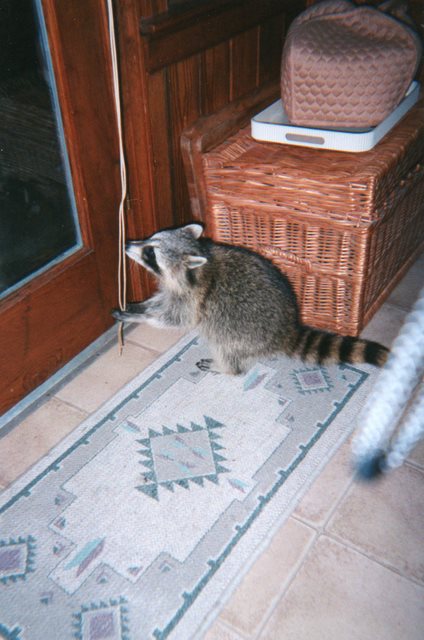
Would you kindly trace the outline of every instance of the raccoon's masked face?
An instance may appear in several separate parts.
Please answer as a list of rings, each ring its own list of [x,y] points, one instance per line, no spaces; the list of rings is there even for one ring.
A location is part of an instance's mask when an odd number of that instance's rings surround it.
[[[190,224],[177,229],[160,231],[145,240],[131,241],[126,244],[126,254],[132,259],[154,274],[158,278],[167,280],[170,284],[185,281],[189,272],[205,264],[207,258],[202,255],[198,241],[203,229],[200,224]]]

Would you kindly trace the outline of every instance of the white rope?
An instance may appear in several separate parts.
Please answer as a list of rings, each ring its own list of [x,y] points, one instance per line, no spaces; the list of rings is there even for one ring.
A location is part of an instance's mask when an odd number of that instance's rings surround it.
[[[424,435],[424,383],[419,388],[412,406],[409,408],[404,421],[399,432],[389,448],[386,459],[386,465],[387,469],[392,469],[400,466]]]
[[[424,374],[424,289],[423,289],[393,344],[387,363],[381,372],[375,386],[358,418],[357,423],[360,430],[354,440],[352,449],[355,463],[362,476],[371,476],[383,470],[387,470],[401,464],[424,433],[424,394],[421,390],[411,408],[406,410],[416,388]]]
[[[112,0],[107,0],[110,48],[111,56],[113,85],[115,106],[117,125],[119,145],[121,188],[121,197],[119,207],[119,247],[118,270],[118,301],[121,311],[125,310],[126,306],[126,291],[127,287],[126,276],[126,263],[125,244],[126,240],[125,223],[125,203],[127,195],[127,176],[124,151],[122,127],[122,118],[120,96],[119,74],[117,58],[117,52],[115,36],[115,27]],[[120,347],[122,353],[123,341],[122,323],[120,323],[118,331]]]

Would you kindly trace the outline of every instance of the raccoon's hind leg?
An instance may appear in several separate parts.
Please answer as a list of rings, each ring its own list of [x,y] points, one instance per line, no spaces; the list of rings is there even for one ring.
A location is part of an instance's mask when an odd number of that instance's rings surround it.
[[[198,361],[195,365],[202,371],[208,371],[215,374],[219,373],[223,373],[233,375],[239,375],[245,372],[237,365],[232,366],[227,364],[219,363],[215,360],[206,358]]]
[[[214,364],[214,360],[210,358],[202,358],[202,359],[197,362],[196,361],[196,366],[202,371],[206,372],[207,371],[218,373],[218,371],[214,371],[213,368]]]
[[[232,375],[240,375],[246,373],[249,367],[250,359],[241,353],[233,352],[229,353],[220,349],[215,350],[213,359],[203,359],[196,363],[196,366],[203,371],[219,372]]]

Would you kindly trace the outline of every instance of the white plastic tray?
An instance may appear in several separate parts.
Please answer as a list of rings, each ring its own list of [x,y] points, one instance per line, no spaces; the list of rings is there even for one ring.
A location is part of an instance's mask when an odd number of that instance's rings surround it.
[[[391,114],[377,126],[367,129],[348,129],[332,130],[290,125],[281,100],[276,101],[251,119],[251,136],[257,140],[294,145],[343,151],[360,152],[367,151],[373,148],[382,138],[405,114],[417,102],[420,91],[420,84],[414,81],[410,86],[403,100]]]

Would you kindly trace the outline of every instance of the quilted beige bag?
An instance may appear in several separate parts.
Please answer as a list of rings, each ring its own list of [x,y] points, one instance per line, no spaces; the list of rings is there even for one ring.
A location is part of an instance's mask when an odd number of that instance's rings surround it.
[[[290,27],[283,51],[281,81],[282,100],[290,122],[297,125],[336,128],[366,128],[376,125],[392,112],[403,98],[417,70],[421,54],[421,43],[418,36],[409,26],[384,12],[368,6],[356,6],[347,0],[324,0],[301,13]]]

